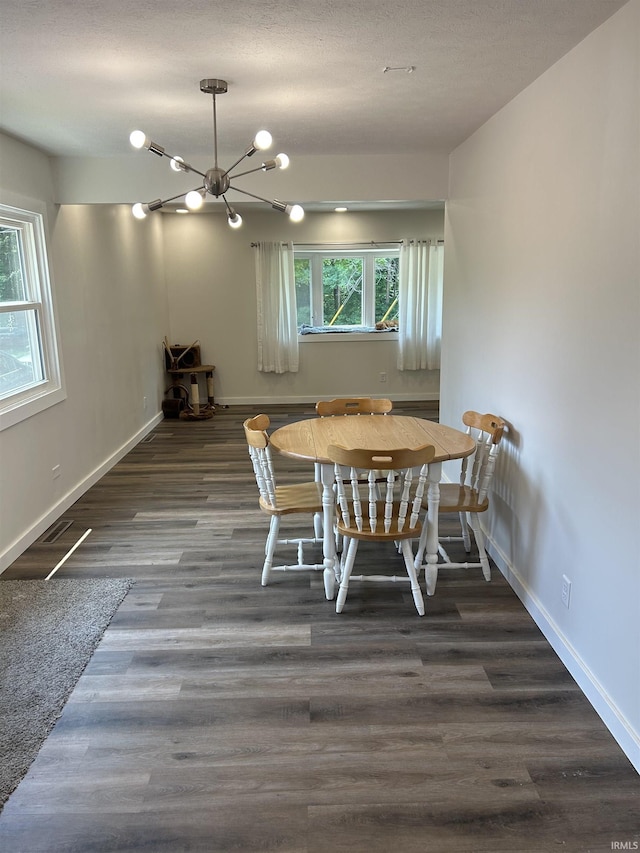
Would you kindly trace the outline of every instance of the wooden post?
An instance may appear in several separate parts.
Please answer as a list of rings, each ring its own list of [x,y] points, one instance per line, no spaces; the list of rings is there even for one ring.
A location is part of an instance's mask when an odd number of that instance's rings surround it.
[[[191,375],[191,402],[194,414],[197,416],[200,412],[199,397],[199,391],[197,377],[197,375],[194,371]]]

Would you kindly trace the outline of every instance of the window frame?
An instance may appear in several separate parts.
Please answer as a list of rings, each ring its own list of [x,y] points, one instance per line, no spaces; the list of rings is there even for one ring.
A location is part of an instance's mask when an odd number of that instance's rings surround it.
[[[24,292],[21,300],[0,302],[0,313],[22,313],[33,316],[26,322],[32,326],[32,349],[39,362],[39,369],[32,382],[0,397],[0,432],[62,401],[66,396],[64,385],[55,311],[53,286],[47,251],[46,226],[46,207],[44,203],[3,193],[3,198],[0,204],[0,225],[14,229],[19,233]]]
[[[311,326],[322,328],[323,332],[299,334],[299,341],[303,342],[311,340],[333,342],[337,340],[353,341],[360,340],[370,341],[378,336],[388,340],[397,339],[397,330],[375,330],[375,263],[377,258],[400,257],[400,243],[379,243],[374,245],[370,244],[342,244],[338,246],[330,244],[306,245],[294,245],[294,260],[310,260],[310,292]],[[356,325],[344,325],[337,327],[335,332],[324,331],[331,327],[313,322],[318,318],[323,318],[322,266],[324,259],[349,258],[362,257],[363,261],[362,306],[363,323]],[[367,330],[363,331],[363,326],[368,326]]]

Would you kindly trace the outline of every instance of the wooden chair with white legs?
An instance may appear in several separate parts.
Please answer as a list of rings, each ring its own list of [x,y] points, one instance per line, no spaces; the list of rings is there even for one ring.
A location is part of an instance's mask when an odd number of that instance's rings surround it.
[[[343,537],[345,545],[341,560],[340,584],[335,611],[341,614],[347,597],[350,581],[409,582],[418,615],[425,615],[424,602],[415,567],[411,541],[420,537],[422,505],[428,474],[428,465],[435,455],[435,448],[429,444],[415,450],[401,449],[374,451],[359,449],[352,450],[333,445],[328,448],[328,454],[335,467],[337,511],[337,532]],[[407,576],[370,575],[352,575],[359,542],[364,541],[398,543],[404,558]],[[360,479],[362,470],[368,472],[367,481]],[[386,474],[385,485],[379,483],[382,472]]]
[[[355,397],[347,397],[343,398],[337,398],[326,401],[318,401],[316,404],[316,413],[320,416],[358,415],[387,414],[392,410],[393,405],[391,400],[384,398]]]
[[[345,397],[316,402],[316,413],[321,417],[356,415],[372,415],[387,414],[393,410],[393,402],[386,398],[354,397]],[[316,465],[316,478],[319,478],[319,471]]]
[[[489,508],[489,491],[493,477],[501,440],[506,425],[503,419],[492,414],[483,414],[473,411],[463,413],[462,421],[467,428],[466,432],[475,439],[476,447],[472,455],[462,459],[459,483],[445,483],[440,485],[439,517],[445,514],[458,513],[462,533],[457,536],[439,536],[439,552],[442,562],[425,565],[427,595],[434,595],[439,568],[481,568],[486,581],[491,581],[491,570],[485,546],[484,536],[478,516]],[[478,553],[478,561],[454,562],[442,543],[462,541],[467,555],[471,552],[471,533],[475,541]],[[417,561],[425,550],[421,540],[417,553]]]
[[[392,411],[393,407],[392,401],[386,398],[354,397],[341,397],[328,400],[321,400],[316,403],[316,413],[321,417],[333,417],[357,415],[385,415]],[[319,482],[321,477],[319,464],[315,464],[315,477]],[[338,534],[336,532],[336,546],[339,551],[342,547]],[[366,474],[359,475],[366,480]]]
[[[286,485],[277,485],[267,430],[270,425],[270,419],[265,413],[246,420],[243,425],[260,497],[259,502],[260,509],[270,516],[270,526],[265,546],[265,558],[263,566],[261,582],[264,587],[269,583],[271,573],[277,571],[324,571],[324,564],[309,564],[304,561],[304,545],[322,545],[322,488],[318,482],[309,482]],[[279,537],[281,520],[284,515],[310,515],[313,520],[313,536],[308,538],[299,537],[284,539]],[[297,549],[297,562],[289,565],[273,565],[274,555],[278,546],[295,545]]]

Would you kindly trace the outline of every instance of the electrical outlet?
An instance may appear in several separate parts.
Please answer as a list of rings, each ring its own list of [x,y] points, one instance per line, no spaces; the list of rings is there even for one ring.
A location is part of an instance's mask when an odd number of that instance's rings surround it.
[[[59,464],[52,467],[52,477],[54,480],[60,477],[61,470]]]
[[[144,396],[143,399],[143,408],[146,412],[148,405],[148,400],[146,396]]]
[[[562,579],[562,584],[561,599],[566,608],[569,608],[570,604],[571,586],[571,582],[567,576],[563,574]]]
[[[385,382],[387,381],[387,373],[385,372],[380,372],[379,376],[380,382],[384,383]]]

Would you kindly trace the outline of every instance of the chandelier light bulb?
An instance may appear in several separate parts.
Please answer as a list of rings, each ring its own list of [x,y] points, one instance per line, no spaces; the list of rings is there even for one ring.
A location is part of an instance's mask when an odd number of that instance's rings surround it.
[[[299,222],[303,219],[305,214],[303,207],[297,204],[292,206],[287,206],[287,211],[289,215],[290,220],[295,223]]]
[[[289,157],[284,153],[279,153],[275,159],[276,164],[280,169],[284,169],[288,168],[290,161]]]
[[[179,156],[173,156],[170,161],[170,165],[171,169],[177,172],[187,171],[184,163],[184,159]]]
[[[237,229],[241,227],[243,221],[241,216],[235,211],[231,211],[228,216],[228,223],[231,228]]]
[[[134,130],[130,135],[129,139],[132,146],[137,149],[141,149],[144,147],[148,147],[150,141],[142,130]]]
[[[186,194],[185,199],[185,203],[187,207],[191,210],[197,210],[201,208],[203,204],[204,199],[201,191],[196,190],[192,190]]]
[[[256,135],[253,142],[253,147],[258,150],[266,150],[271,146],[272,142],[272,137],[270,133],[265,130],[260,130]]]
[[[147,217],[148,211],[148,206],[141,203],[137,203],[132,206],[132,213],[134,217],[141,220]]]

